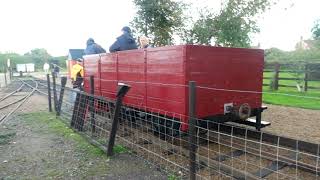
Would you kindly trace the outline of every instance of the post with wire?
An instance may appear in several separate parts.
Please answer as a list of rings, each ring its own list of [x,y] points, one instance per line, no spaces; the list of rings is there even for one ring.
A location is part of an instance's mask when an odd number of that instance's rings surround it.
[[[49,112],[52,112],[52,108],[51,97],[51,87],[50,80],[50,76],[51,75],[47,74],[47,81],[48,95],[48,100]]]
[[[53,97],[54,101],[54,110],[57,111],[57,99],[56,84],[56,79],[55,74],[56,73],[52,72],[52,76],[53,86],[53,93],[54,99]]]
[[[191,180],[195,180],[196,178],[196,150],[197,146],[196,144],[197,142],[196,137],[197,133],[196,124],[195,114],[196,108],[196,84],[194,81],[190,81],[189,84],[189,159],[190,157],[189,166],[189,179]]]
[[[116,105],[113,118],[112,128],[110,134],[108,145],[107,156],[112,156],[113,154],[113,149],[115,141],[116,134],[119,122],[119,117],[122,105],[122,101],[124,97],[130,89],[131,88],[129,85],[122,83],[118,83],[118,89],[116,97],[117,97],[116,101]]]
[[[95,123],[95,110],[94,103],[95,105],[94,100],[95,102],[94,93],[94,76],[90,76],[90,93],[92,96],[90,98],[90,113],[91,111],[90,115],[92,128],[92,133],[95,133],[96,124]]]
[[[67,82],[67,78],[65,77],[61,77],[61,88],[58,102],[57,107],[56,115],[59,116],[60,116],[61,112],[61,109],[64,95],[65,87]]]

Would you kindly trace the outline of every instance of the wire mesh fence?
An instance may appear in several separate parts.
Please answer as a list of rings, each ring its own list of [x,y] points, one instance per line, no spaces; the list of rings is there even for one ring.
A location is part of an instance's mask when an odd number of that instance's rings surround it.
[[[195,119],[196,124],[194,124],[195,130],[193,134],[180,127],[191,127],[187,120],[195,118],[158,109],[151,109],[145,106],[134,104],[124,104],[121,108],[120,112],[119,125],[116,137],[116,143],[126,147],[136,154],[183,179],[190,179],[190,169],[195,168],[195,179],[320,179],[320,145],[316,144],[283,137],[264,132],[257,131],[251,128],[241,127],[228,124],[223,124],[204,119]],[[116,101],[82,92],[75,89],[65,88],[60,114],[62,120],[102,149],[106,151],[114,118],[114,114],[116,106]],[[189,151],[192,145],[196,148],[195,152]],[[191,159],[193,153],[195,156],[195,160]],[[61,92],[57,87],[57,95]],[[195,141],[192,141],[190,137],[194,137]]]

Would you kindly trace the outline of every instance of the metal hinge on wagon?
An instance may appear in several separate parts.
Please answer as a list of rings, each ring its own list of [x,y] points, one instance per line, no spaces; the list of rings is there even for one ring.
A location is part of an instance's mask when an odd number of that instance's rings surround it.
[[[228,121],[236,122],[237,123],[255,127],[259,130],[267,126],[271,125],[271,123],[266,121],[262,121],[261,118],[261,113],[268,108],[266,107],[268,106],[262,106],[259,108],[251,108],[251,107],[248,103],[244,103],[239,105],[235,105],[234,103],[228,103],[224,104],[224,115],[227,117]],[[251,117],[256,117],[255,119]]]

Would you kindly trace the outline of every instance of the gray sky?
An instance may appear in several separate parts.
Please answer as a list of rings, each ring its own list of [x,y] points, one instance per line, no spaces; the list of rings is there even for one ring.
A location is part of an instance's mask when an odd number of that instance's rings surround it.
[[[24,53],[34,48],[45,48],[53,55],[66,55],[69,48],[85,48],[85,42],[90,36],[106,49],[110,46],[118,35],[120,35],[122,26],[128,25],[134,16],[135,10],[131,0],[27,0],[1,0],[0,5],[1,9],[0,14],[1,29],[0,30],[0,52],[11,51],[20,53]],[[253,46],[260,42],[263,48],[277,47],[284,50],[292,50],[295,44],[302,36],[306,39],[311,37],[311,29],[315,20],[320,18],[320,0],[281,0],[281,3],[265,13],[259,21],[261,32],[255,35],[253,39]],[[193,9],[209,6],[218,11],[222,0],[186,0],[186,2],[193,2]],[[291,6],[292,2],[295,5]]]

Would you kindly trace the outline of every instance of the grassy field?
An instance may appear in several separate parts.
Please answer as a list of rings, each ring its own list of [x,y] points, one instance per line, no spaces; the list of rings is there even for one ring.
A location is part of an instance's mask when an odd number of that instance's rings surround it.
[[[265,103],[281,105],[296,107],[304,108],[309,109],[313,109],[320,110],[320,90],[308,90],[308,92],[298,92],[297,88],[283,87],[279,87],[279,91],[273,91],[267,86],[263,87],[263,91],[264,89],[263,100]],[[294,80],[280,80],[279,83],[281,85],[288,85],[295,86],[297,82]],[[281,78],[297,78],[294,74],[290,73],[280,73],[279,76]],[[309,86],[318,87],[320,88],[320,81],[312,81],[308,82]],[[264,77],[272,77],[274,73],[269,72],[265,73],[264,72]],[[265,78],[264,83],[265,84],[270,84],[270,80]],[[304,82],[300,83],[304,85]],[[308,98],[310,97],[315,97],[313,98]],[[304,76],[303,74],[302,77]]]

